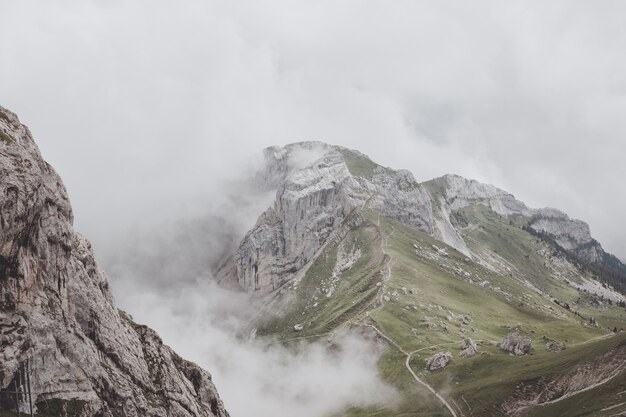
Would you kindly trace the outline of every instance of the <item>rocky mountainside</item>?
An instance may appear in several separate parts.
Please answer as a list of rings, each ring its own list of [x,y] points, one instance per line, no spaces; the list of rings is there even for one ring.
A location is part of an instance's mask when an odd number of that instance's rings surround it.
[[[17,402],[24,413],[30,400],[40,416],[185,416],[228,417],[209,374],[194,364],[181,358],[166,345],[153,330],[133,322],[129,316],[115,308],[107,278],[97,265],[89,242],[72,229],[73,215],[66,191],[59,176],[42,158],[29,130],[8,110],[0,107],[0,410],[14,411]]]
[[[235,286],[254,294],[266,307],[250,326],[252,336],[286,344],[316,341],[332,346],[335,335],[351,332],[363,333],[389,346],[378,364],[382,377],[400,392],[398,403],[365,409],[351,408],[338,415],[347,417],[411,415],[446,416],[607,416],[626,414],[626,368],[622,360],[626,347],[626,297],[626,275],[623,264],[607,253],[591,236],[589,226],[554,209],[532,209],[506,192],[495,187],[451,175],[420,183],[407,171],[384,168],[357,151],[315,142],[306,142],[265,150],[266,168],[258,175],[260,189],[276,189],[276,202],[262,214],[236,250],[216,272],[223,285]]]
[[[298,274],[314,258],[317,252],[355,209],[366,206],[406,225],[423,231],[485,265],[490,264],[470,250],[458,227],[453,224],[450,216],[461,209],[478,204],[483,205],[499,215],[524,217],[524,226],[535,233],[549,237],[563,250],[587,263],[602,263],[607,255],[597,241],[592,238],[589,226],[583,221],[570,219],[565,213],[555,209],[531,209],[512,195],[496,187],[453,175],[449,175],[419,184],[409,171],[386,168],[375,163],[360,152],[317,142],[303,142],[265,149],[265,167],[258,176],[261,187],[278,189],[275,203],[261,216],[253,229],[247,234],[236,252],[218,271],[218,277],[223,282],[235,283],[249,291],[268,293],[279,288]],[[625,272],[626,267],[619,265]]]
[[[589,262],[600,262],[604,253],[599,243],[592,238],[588,224],[580,220],[571,219],[564,213],[554,208],[531,209],[512,195],[491,185],[484,184],[455,175],[447,175],[422,184],[429,190],[432,200],[438,209],[434,214],[438,230],[435,236],[439,237],[446,243],[469,255],[465,243],[459,240],[459,235],[449,222],[449,214],[454,211],[477,204],[481,204],[488,207],[494,212],[503,216],[513,216],[518,215],[528,218],[526,227],[536,232],[545,234],[553,239],[563,249],[573,253]]]
[[[266,293],[277,289],[288,281],[305,266],[354,209],[366,205],[379,209],[382,213],[417,228],[430,231],[432,227],[431,205],[425,190],[416,183],[411,173],[407,171],[392,171],[376,165],[363,155],[354,151],[313,142],[292,145],[285,148],[271,148],[266,151],[267,171],[268,186],[276,185],[278,189],[275,204],[261,216],[256,225],[246,236],[235,254],[222,268],[218,275],[221,281],[236,281],[244,289]],[[304,158],[304,150],[310,150],[312,155],[319,158],[307,164]]]

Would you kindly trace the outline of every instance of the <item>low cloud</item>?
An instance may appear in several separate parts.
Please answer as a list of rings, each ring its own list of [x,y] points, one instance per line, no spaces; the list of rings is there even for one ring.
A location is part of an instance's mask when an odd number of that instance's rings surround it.
[[[287,348],[277,344],[267,345],[268,341],[250,340],[238,334],[255,311],[247,294],[227,291],[206,280],[201,280],[194,285],[188,285],[169,292],[146,292],[144,286],[118,288],[124,296],[117,299],[120,304],[129,306],[136,320],[148,323],[156,329],[167,343],[183,356],[192,359],[211,372],[225,405],[233,417],[257,416],[262,417],[288,416],[293,417],[320,417],[353,406],[367,406],[392,403],[396,397],[395,390],[381,380],[376,365],[384,348],[374,341],[355,334],[337,335],[330,348],[325,340],[311,344],[299,343]]]
[[[250,322],[261,310],[260,300],[247,293],[227,290],[215,284],[210,273],[235,249],[243,235],[254,223],[259,214],[273,202],[275,191],[260,187],[254,175],[261,162],[258,158],[247,159],[246,169],[217,187],[222,192],[213,196],[212,204],[178,212],[175,216],[154,221],[150,216],[116,243],[104,246],[100,257],[114,289],[117,304],[128,312],[139,322],[147,324],[159,332],[164,341],[184,357],[192,360],[211,372],[227,408],[233,417],[260,416],[320,417],[353,406],[367,406],[394,402],[396,391],[381,379],[376,365],[386,346],[357,333],[338,334],[331,340],[323,339],[316,343],[294,342],[287,348],[271,339],[258,340],[251,338]],[[302,154],[289,162],[294,165],[306,162],[312,155]]]

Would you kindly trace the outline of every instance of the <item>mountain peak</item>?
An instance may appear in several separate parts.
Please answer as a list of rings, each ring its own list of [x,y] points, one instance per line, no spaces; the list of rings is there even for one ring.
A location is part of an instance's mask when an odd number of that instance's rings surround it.
[[[318,141],[303,141],[289,144],[282,146],[272,146],[264,149],[265,165],[263,169],[259,174],[265,184],[270,187],[277,188],[286,177],[290,173],[304,168],[308,165],[329,154],[341,155],[351,174],[355,176],[364,176],[368,177],[373,175],[374,171],[383,169],[366,155],[358,151],[335,145],[333,145]]]
[[[267,187],[277,190],[276,203],[259,218],[256,226],[247,235],[233,259],[237,266],[231,265],[226,268],[230,271],[230,280],[250,290],[274,291],[288,281],[313,258],[315,254],[339,229],[352,212],[360,208],[369,208],[409,226],[425,232],[451,246],[471,258],[475,256],[461,236],[460,230],[453,223],[452,214],[467,207],[481,205],[502,216],[521,216],[527,219],[527,226],[536,232],[548,234],[564,249],[593,262],[601,260],[603,252],[600,246],[592,239],[587,223],[572,219],[556,209],[531,209],[512,194],[497,187],[452,174],[419,183],[410,171],[386,168],[378,164],[361,152],[321,142],[309,141],[268,148],[264,150],[266,165],[259,176]]]

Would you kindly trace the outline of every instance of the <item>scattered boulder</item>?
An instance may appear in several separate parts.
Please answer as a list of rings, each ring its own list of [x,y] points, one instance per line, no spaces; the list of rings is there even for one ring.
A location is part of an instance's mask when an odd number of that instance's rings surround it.
[[[542,341],[546,342],[546,349],[549,351],[554,352],[558,352],[562,351],[566,349],[566,344],[563,342],[560,343],[552,339],[551,339],[544,335],[543,337],[542,335]]]
[[[523,336],[516,332],[512,332],[507,336],[503,338],[499,345],[500,349],[518,356],[529,354],[532,347],[532,341],[529,337]]]
[[[295,325],[294,326],[294,331],[298,332],[303,330],[304,326],[301,324],[297,324]]]
[[[461,357],[470,357],[476,355],[478,352],[476,342],[469,338],[466,338],[461,341],[460,345],[460,349],[462,350],[460,354]]]
[[[448,365],[452,358],[452,354],[449,352],[439,352],[434,355],[427,360],[426,369],[430,371],[441,369]]]
[[[445,257],[449,256],[449,255],[445,248],[440,248],[436,245],[433,244],[432,246],[436,253],[440,256]]]
[[[546,349],[549,351],[554,352],[558,352],[562,351],[566,349],[566,345],[562,342],[560,343],[553,341],[551,341],[546,343]]]

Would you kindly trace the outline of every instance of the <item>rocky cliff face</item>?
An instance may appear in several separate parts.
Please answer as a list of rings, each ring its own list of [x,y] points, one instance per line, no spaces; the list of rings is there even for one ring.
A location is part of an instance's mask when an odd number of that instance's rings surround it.
[[[472,258],[471,252],[449,217],[454,211],[481,203],[502,216],[518,215],[528,219],[528,227],[538,233],[546,234],[565,250],[573,253],[589,262],[596,262],[602,259],[604,253],[600,245],[592,238],[587,224],[579,220],[573,220],[556,209],[532,209],[508,193],[496,187],[453,175],[449,175],[419,184],[410,172],[402,170],[398,171],[380,166],[359,152],[317,142],[303,142],[280,147],[267,148],[265,152],[266,165],[259,175],[261,186],[267,189],[277,188],[276,202],[261,217],[253,229],[246,235],[237,251],[222,267],[218,274],[220,281],[234,283],[249,291],[271,292],[293,278],[297,272],[306,266],[351,211],[360,208],[369,208],[431,235]]]
[[[559,246],[567,251],[571,252],[583,259],[589,262],[600,262],[603,258],[604,252],[600,244],[592,238],[589,225],[581,220],[571,219],[564,213],[555,209],[544,209],[540,210],[535,210],[529,223],[529,227],[535,231],[546,234],[554,239]]]
[[[329,238],[356,208],[369,207],[411,226],[430,232],[432,227],[430,202],[427,195],[408,171],[394,171],[378,166],[358,152],[322,144],[308,142],[280,148],[271,148],[265,153],[268,164],[264,178],[269,178],[268,184],[277,184],[278,189],[275,204],[262,215],[253,229],[247,234],[236,252],[217,274],[221,282],[237,282],[239,286],[249,291],[271,292],[286,283],[310,261]],[[304,151],[313,149],[321,157],[311,160],[303,157]],[[294,161],[309,162],[299,169]]]
[[[42,158],[28,129],[9,111],[0,107],[0,387],[0,410],[15,410],[15,389],[26,392],[26,381],[30,379],[32,401],[40,413],[63,416],[228,416],[208,373],[192,363],[184,360],[163,343],[157,334],[149,328],[134,323],[130,317],[115,308],[106,276],[98,268],[89,242],[72,229],[72,211],[66,191],[59,176]],[[21,394],[17,399],[23,411],[27,409],[27,396]]]
[[[449,213],[462,208],[477,204],[485,205],[495,212],[503,216],[518,215],[528,217],[528,227],[536,232],[546,234],[551,238],[563,249],[574,254],[588,262],[597,262],[602,260],[604,252],[600,244],[592,238],[588,224],[580,220],[571,219],[565,213],[553,208],[532,209],[509,193],[491,185],[484,184],[455,175],[448,175],[424,183],[437,208],[434,213],[434,221],[437,227],[434,235],[449,245],[470,256],[469,250],[450,222]]]

